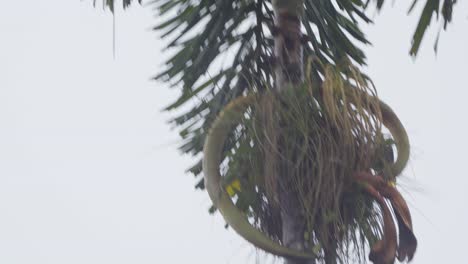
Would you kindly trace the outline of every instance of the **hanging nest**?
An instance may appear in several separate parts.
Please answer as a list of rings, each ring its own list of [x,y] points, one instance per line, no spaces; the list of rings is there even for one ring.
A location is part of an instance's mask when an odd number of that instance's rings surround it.
[[[318,86],[309,78],[304,85],[279,92],[268,91],[264,93],[240,98],[229,104],[215,123],[205,144],[204,153],[205,184],[214,204],[222,213],[229,225],[257,247],[280,256],[314,259],[318,262],[332,262],[346,263],[356,259],[364,263],[366,251],[370,246],[369,259],[377,264],[394,263],[396,255],[400,261],[411,260],[416,249],[416,239],[413,233],[410,213],[404,200],[394,186],[397,176],[405,166],[409,155],[407,135],[398,119],[387,105],[378,100],[374,88],[351,66],[347,74],[343,74],[333,66],[326,66],[323,83]],[[284,215],[295,217],[304,231],[304,251],[292,250],[283,239],[282,220]],[[226,151],[223,146],[226,141],[236,142],[234,149]],[[399,240],[391,210],[392,208],[398,226]],[[394,154],[395,148],[399,154],[395,161]],[[389,130],[390,136],[385,134],[385,128]],[[385,199],[392,203],[390,207]]]

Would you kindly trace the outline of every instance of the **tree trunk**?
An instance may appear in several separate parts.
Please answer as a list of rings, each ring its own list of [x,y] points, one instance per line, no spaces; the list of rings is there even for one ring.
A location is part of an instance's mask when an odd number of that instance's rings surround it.
[[[277,0],[273,2],[275,14],[275,23],[276,29],[274,33],[275,39],[275,59],[276,63],[275,74],[275,88],[279,91],[290,88],[303,82],[304,78],[303,63],[303,53],[301,27],[301,18],[303,14],[303,0]],[[280,193],[278,198],[281,209],[282,227],[282,239],[285,246],[299,250],[305,250],[305,244],[304,234],[305,230],[305,222],[295,194],[291,187],[286,170],[280,169],[277,180]],[[311,264],[316,261],[307,261],[295,259],[286,259],[284,264]],[[280,164],[282,168],[287,167]]]

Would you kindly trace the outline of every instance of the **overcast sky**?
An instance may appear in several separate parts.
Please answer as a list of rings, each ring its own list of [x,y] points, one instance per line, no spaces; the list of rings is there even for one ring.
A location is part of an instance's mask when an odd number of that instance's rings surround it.
[[[65,0],[2,0],[0,16],[0,263],[11,264],[85,264],[206,263],[255,263],[258,259],[256,251],[233,232],[224,230],[221,216],[208,216],[209,199],[205,193],[194,190],[195,178],[183,172],[194,160],[190,157],[181,155],[177,150],[178,136],[166,123],[172,113],[161,113],[161,109],[177,96],[178,91],[150,80],[163,63],[162,43],[150,29],[155,23],[154,12],[148,7],[135,6],[125,13],[117,11],[116,58],[112,55],[112,16],[101,9],[92,7],[92,1]],[[365,28],[374,45],[365,49],[369,58],[367,71],[376,83],[380,96],[393,107],[408,130],[412,145],[411,163],[399,182],[413,213],[415,231],[419,242],[414,264],[451,263],[468,263],[466,248],[468,233],[467,125],[468,71],[468,4],[461,1],[457,6],[453,24],[441,37],[438,56],[433,54],[432,46],[439,26],[433,26],[416,61],[407,55],[417,16],[406,17],[408,5],[405,1],[396,1],[394,7],[387,6],[382,14],[375,17],[376,24]]]

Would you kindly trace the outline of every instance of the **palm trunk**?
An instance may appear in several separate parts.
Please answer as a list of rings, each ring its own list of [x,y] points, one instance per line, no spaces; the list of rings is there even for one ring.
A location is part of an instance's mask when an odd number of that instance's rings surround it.
[[[304,77],[303,72],[303,49],[301,40],[302,36],[300,29],[301,27],[301,19],[303,12],[303,0],[277,0],[273,1],[273,5],[276,17],[275,47],[276,65],[275,73],[276,75],[276,88],[279,90],[285,89],[290,86],[298,84],[302,82]]]
[[[292,87],[303,82],[304,77],[303,66],[303,53],[301,27],[301,18],[303,14],[303,0],[275,0],[273,4],[276,19],[275,23],[276,29],[274,33],[275,37],[275,55],[276,59],[275,78],[275,88],[279,91]],[[279,204],[281,208],[282,228],[282,239],[284,244],[291,248],[299,250],[304,250],[305,244],[304,238],[305,226],[305,222],[300,210],[297,199],[291,188],[291,184],[288,180],[287,170],[281,169],[277,179],[280,190],[279,199]],[[311,264],[315,261],[300,260],[296,259],[286,259],[284,264]],[[280,165],[280,167],[286,168],[287,166]]]

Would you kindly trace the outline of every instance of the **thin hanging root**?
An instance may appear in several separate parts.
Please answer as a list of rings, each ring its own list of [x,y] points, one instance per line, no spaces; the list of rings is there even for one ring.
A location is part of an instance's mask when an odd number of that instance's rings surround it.
[[[382,240],[376,242],[372,249],[369,255],[369,259],[376,264],[393,264],[395,260],[397,248],[396,228],[392,218],[392,215],[389,208],[384,199],[381,195],[373,186],[369,184],[365,184],[364,188],[378,203],[381,208],[384,222],[383,227],[384,231]]]
[[[233,203],[223,186],[221,181],[220,166],[224,144],[232,128],[241,121],[245,110],[254,103],[257,98],[255,93],[244,97],[239,97],[226,106],[214,123],[205,141],[204,149],[203,170],[205,181],[205,186],[214,205],[223,216],[226,222],[241,236],[255,246],[268,252],[278,256],[303,259],[310,259],[318,257],[311,252],[303,252],[286,247],[271,239],[262,232],[251,225],[246,217]],[[382,109],[383,123],[390,131],[397,145],[398,155],[397,161],[391,166],[395,176],[399,174],[408,161],[409,147],[407,135],[403,127],[390,107],[379,101]],[[400,236],[400,245],[404,245],[407,241],[410,246],[415,245],[412,233],[412,228],[408,221],[408,216],[405,212],[405,203],[401,204],[397,197],[392,196],[395,204],[400,204],[395,207],[403,225],[407,227],[405,236]],[[399,251],[399,257],[403,258],[407,256],[410,260],[415,252],[411,247],[407,247],[408,250],[403,249]],[[376,255],[383,260],[388,261],[392,257],[389,252],[385,251]],[[375,252],[382,252],[378,249],[382,246],[377,246]],[[392,230],[389,229],[386,233],[391,234]],[[386,206],[382,210],[389,210]],[[392,244],[391,240],[385,243]],[[390,225],[386,225],[390,229]],[[385,264],[388,262],[381,262]]]
[[[360,172],[355,175],[356,181],[369,184],[381,195],[388,199],[389,199],[395,214],[399,228],[398,259],[400,261],[404,261],[406,260],[411,261],[417,248],[417,240],[413,232],[411,216],[409,209],[405,201],[397,189],[391,186],[383,180],[383,177],[375,176],[367,172]]]

